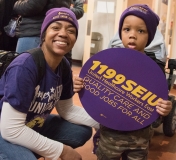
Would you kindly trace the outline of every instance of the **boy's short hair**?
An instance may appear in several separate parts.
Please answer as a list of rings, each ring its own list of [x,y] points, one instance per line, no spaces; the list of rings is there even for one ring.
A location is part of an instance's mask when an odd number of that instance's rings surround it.
[[[151,43],[154,38],[157,27],[159,23],[160,17],[159,19],[158,15],[153,12],[148,6],[144,4],[145,5],[141,4],[137,4],[133,5],[127,8],[122,14],[120,18],[119,25],[119,35],[121,39],[121,31],[123,24],[123,22],[125,18],[126,17],[130,15],[133,15],[140,18],[145,22],[148,32],[148,41],[146,46],[147,46]]]

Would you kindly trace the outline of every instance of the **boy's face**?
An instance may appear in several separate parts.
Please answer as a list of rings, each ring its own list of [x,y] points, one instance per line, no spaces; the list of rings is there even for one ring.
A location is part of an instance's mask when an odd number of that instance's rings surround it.
[[[76,28],[70,23],[66,21],[57,21],[52,23],[48,26],[48,27],[46,31],[45,37],[42,46],[43,47],[47,50],[48,53],[57,56],[63,56],[70,51],[73,47],[76,41]]]
[[[147,28],[145,23],[142,19],[132,15],[128,15],[124,20],[121,32],[121,36],[122,42],[125,47],[125,48],[129,48],[142,52],[144,52],[144,49],[148,41],[148,33]]]

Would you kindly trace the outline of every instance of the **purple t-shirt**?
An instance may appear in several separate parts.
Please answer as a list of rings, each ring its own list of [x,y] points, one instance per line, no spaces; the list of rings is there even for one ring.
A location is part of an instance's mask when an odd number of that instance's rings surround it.
[[[19,111],[27,114],[26,123],[27,126],[37,131],[39,131],[43,124],[46,118],[51,112],[54,106],[55,106],[59,99],[63,100],[71,98],[73,95],[73,90],[72,73],[70,68],[69,63],[64,66],[64,73],[62,72],[63,70],[59,64],[56,74],[55,74],[46,63],[46,70],[44,75],[41,81],[37,85],[38,77],[38,72],[37,67],[34,61],[32,56],[28,53],[23,53],[14,60],[8,67],[4,74],[0,80],[0,95],[2,98],[0,102],[0,109],[1,111],[3,101],[7,102],[14,108]]]

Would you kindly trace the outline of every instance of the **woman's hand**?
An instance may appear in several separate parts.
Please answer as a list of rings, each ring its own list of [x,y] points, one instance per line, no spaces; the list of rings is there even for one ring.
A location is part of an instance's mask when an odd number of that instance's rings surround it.
[[[63,151],[60,157],[61,159],[62,160],[82,160],[82,159],[81,155],[72,148],[70,146],[64,145]]]

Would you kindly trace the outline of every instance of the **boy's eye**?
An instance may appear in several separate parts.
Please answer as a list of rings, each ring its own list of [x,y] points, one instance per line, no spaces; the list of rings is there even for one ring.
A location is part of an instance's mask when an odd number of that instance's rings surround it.
[[[141,30],[140,28],[139,33],[144,33],[144,30]]]
[[[125,31],[129,31],[131,29],[127,28],[122,29]]]

